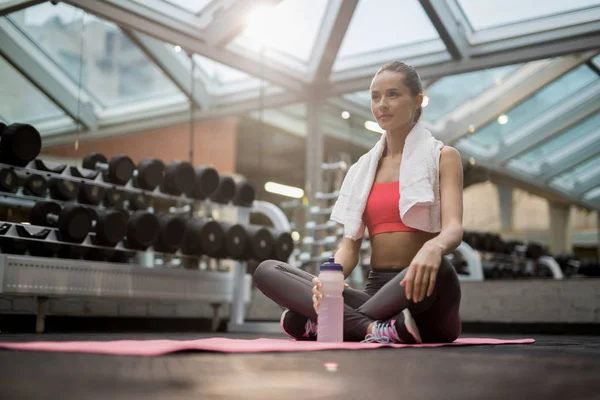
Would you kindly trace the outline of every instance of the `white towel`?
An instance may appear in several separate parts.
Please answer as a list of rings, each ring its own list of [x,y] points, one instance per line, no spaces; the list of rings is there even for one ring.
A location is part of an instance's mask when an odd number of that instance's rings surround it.
[[[435,233],[441,231],[441,221],[439,183],[439,161],[443,143],[436,138],[418,122],[409,133],[405,141],[399,175],[400,185],[400,196],[399,209],[400,217],[405,225],[423,231]],[[386,144],[386,134],[385,133],[375,146],[350,167],[341,186],[339,195],[331,214],[330,219],[344,225],[344,236],[356,240],[363,237],[365,229],[363,215],[368,197],[375,178],[378,164]]]

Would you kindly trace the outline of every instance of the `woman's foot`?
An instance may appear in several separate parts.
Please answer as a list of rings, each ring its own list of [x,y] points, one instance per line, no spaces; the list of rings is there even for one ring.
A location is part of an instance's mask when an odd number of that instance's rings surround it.
[[[283,332],[290,337],[297,340],[317,340],[317,324],[309,319],[287,309],[282,314],[280,320],[280,325]]]
[[[409,310],[406,309],[402,311],[403,321],[393,319],[384,321],[376,321],[370,326],[370,331],[362,342],[367,343],[382,343],[387,344],[392,343],[421,344],[422,342],[418,328]]]

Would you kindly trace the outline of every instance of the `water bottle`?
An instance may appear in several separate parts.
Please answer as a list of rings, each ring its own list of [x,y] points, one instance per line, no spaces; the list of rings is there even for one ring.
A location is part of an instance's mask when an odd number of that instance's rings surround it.
[[[321,292],[324,296],[320,301],[318,317],[317,342],[343,342],[343,334],[344,302],[342,293],[344,288],[344,278],[343,269],[340,264],[336,264],[332,256],[327,263],[322,264],[320,268],[319,279],[322,284]]]

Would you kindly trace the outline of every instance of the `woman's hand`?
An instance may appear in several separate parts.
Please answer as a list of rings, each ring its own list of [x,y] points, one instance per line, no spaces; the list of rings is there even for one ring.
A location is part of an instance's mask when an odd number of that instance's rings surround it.
[[[408,300],[415,299],[412,301],[416,303],[423,300],[426,294],[430,297],[433,292],[439,268],[443,254],[443,249],[439,246],[426,243],[415,256],[408,268],[408,271],[405,277],[399,284],[405,287],[406,296]]]
[[[323,297],[323,295],[320,291],[321,287],[322,289],[322,284],[317,276],[312,279],[313,286],[312,291],[313,295],[312,297],[313,303],[313,307],[315,311],[316,315],[317,314],[319,313],[319,309],[320,301]],[[348,284],[344,283],[344,288],[349,288]]]

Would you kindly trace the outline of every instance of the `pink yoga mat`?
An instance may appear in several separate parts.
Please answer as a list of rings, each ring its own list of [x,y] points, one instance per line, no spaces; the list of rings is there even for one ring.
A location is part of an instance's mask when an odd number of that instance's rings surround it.
[[[215,338],[182,341],[172,340],[132,340],[110,341],[48,342],[0,343],[0,348],[15,350],[34,351],[91,353],[118,355],[145,356],[155,356],[182,351],[202,351],[232,353],[287,352],[331,350],[362,350],[386,347],[394,348],[415,347],[430,347],[478,345],[521,344],[535,343],[533,339],[503,340],[489,338],[459,338],[454,343],[440,344],[426,344],[418,345],[345,342],[341,343],[324,343],[286,339],[269,339],[263,338],[251,340],[222,338]]]

